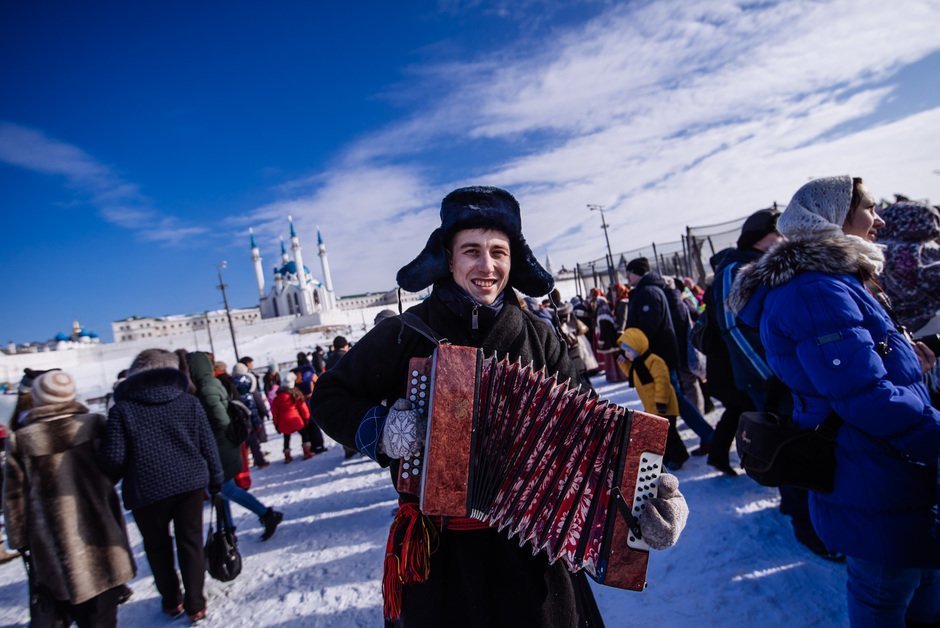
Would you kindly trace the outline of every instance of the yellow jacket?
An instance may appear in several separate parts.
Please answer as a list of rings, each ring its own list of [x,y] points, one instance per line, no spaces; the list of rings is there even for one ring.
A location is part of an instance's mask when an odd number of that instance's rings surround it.
[[[667,406],[665,414],[669,416],[677,416],[679,412],[677,397],[676,393],[671,384],[668,367],[663,359],[659,356],[648,352],[649,348],[649,342],[644,332],[638,328],[628,328],[623,332],[618,341],[619,346],[625,345],[636,351],[639,356],[636,360],[644,364],[652,377],[652,382],[646,383],[642,382],[638,372],[640,364],[634,365],[628,362],[619,366],[628,376],[632,376],[632,384],[636,389],[646,412],[658,414],[657,409],[657,404],[662,404]]]

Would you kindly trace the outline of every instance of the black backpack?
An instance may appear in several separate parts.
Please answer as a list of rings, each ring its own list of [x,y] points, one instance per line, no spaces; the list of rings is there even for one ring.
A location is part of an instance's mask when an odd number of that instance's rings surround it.
[[[228,402],[227,412],[230,420],[225,432],[226,437],[233,443],[239,445],[243,443],[247,440],[251,427],[251,411],[243,402],[233,399]]]

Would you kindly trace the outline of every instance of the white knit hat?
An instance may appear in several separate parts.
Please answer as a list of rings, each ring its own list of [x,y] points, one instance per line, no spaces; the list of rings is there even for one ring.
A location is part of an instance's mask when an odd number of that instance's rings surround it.
[[[853,189],[853,182],[850,176],[841,176],[816,179],[804,184],[794,195],[786,209],[777,221],[777,230],[787,238],[814,237],[825,235],[841,235],[843,225],[850,209]]]
[[[48,372],[43,374],[35,380],[32,386],[32,398],[35,406],[47,405],[74,401],[76,394],[75,384],[71,376],[63,371],[58,370]]]

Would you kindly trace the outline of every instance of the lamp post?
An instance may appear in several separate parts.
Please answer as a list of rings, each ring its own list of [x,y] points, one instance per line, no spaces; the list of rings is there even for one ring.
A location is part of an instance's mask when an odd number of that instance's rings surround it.
[[[221,290],[225,309],[230,330],[236,362],[240,359],[238,352],[234,327],[225,289],[227,286],[224,282],[222,276],[222,270],[227,268],[227,262],[223,260],[217,267],[219,282],[218,288]]]
[[[210,352],[214,356],[215,354],[214,343],[211,331],[211,322],[208,311],[206,311],[204,317],[205,315],[205,321],[207,334],[210,347]]]
[[[599,211],[602,219],[602,228],[604,231],[607,253],[607,257],[608,273],[611,284],[619,283],[615,274],[613,259],[608,232],[608,225],[606,222],[604,214],[604,206],[593,204],[588,204],[587,207],[590,211]]]

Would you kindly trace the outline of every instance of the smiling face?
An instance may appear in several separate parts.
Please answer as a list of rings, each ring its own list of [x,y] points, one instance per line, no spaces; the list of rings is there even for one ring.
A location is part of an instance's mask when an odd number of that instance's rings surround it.
[[[455,282],[475,300],[485,305],[492,304],[505,288],[508,282],[511,262],[509,238],[502,232],[497,230],[481,229],[466,229],[458,232],[453,237],[448,255],[449,267]]]
[[[878,215],[875,210],[875,202],[863,184],[859,184],[860,199],[857,207],[850,211],[842,227],[844,233],[848,235],[854,235],[872,242],[876,240],[878,229],[884,227],[885,223]]]

